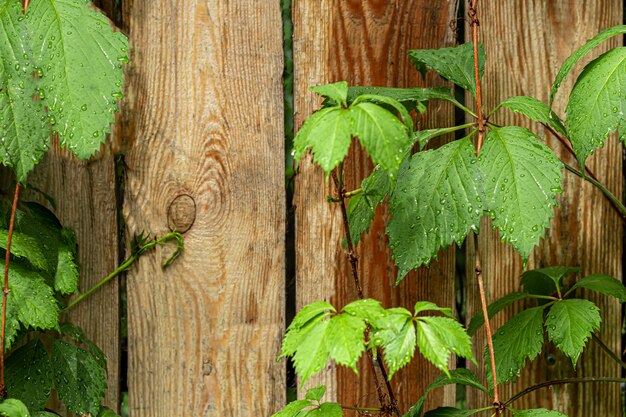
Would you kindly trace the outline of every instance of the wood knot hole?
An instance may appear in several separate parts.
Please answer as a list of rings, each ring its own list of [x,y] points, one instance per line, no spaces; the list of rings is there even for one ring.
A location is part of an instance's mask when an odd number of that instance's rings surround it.
[[[190,229],[195,221],[196,217],[196,206],[194,198],[188,194],[180,194],[169,205],[167,214],[168,226],[172,231],[176,231],[180,233],[184,233]]]

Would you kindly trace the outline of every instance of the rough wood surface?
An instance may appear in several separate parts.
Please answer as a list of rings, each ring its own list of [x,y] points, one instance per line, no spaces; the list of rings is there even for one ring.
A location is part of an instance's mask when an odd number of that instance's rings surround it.
[[[547,102],[552,81],[564,60],[578,47],[602,29],[622,22],[622,2],[614,0],[578,1],[507,0],[495,2],[479,2],[479,12],[481,39],[485,44],[487,63],[484,79],[485,109],[490,109],[499,102],[513,95],[530,95]],[[592,273],[605,273],[621,279],[622,224],[602,194],[586,183],[566,172],[559,206],[547,236],[531,258],[528,268],[556,265],[581,265],[583,270],[582,276]],[[544,407],[559,410],[571,417],[621,415],[619,385],[595,384],[562,386],[536,391],[513,404],[515,408]],[[590,347],[574,371],[571,362],[552,346],[546,345],[540,356],[526,368],[517,382],[501,388],[501,399],[506,400],[524,387],[543,381],[570,376],[620,376],[620,368],[590,341]],[[519,277],[523,269],[520,258],[509,246],[501,243],[489,224],[483,222],[479,242],[488,299],[492,301],[519,288]],[[622,195],[622,150],[616,139],[611,137],[604,149],[600,150],[588,161],[588,165],[600,180],[617,196]],[[621,349],[621,306],[605,297],[590,296],[602,310],[602,329],[600,336],[617,354]],[[565,162],[576,166],[575,161],[549,133],[538,124],[526,122],[504,109],[494,116],[493,121],[499,124],[520,123],[540,134]],[[561,116],[576,76],[570,76],[562,85],[554,107]],[[480,310],[475,281],[469,279],[468,318]],[[495,330],[523,306],[517,306],[497,316],[492,325]],[[476,339],[475,356],[483,359],[485,333],[481,330]],[[471,391],[468,396],[469,406],[483,406],[489,401]],[[602,50],[618,45],[621,39],[616,38],[602,45]],[[468,261],[468,277],[472,276],[472,263]],[[481,365],[478,370],[481,376],[484,372]],[[471,246],[469,259],[473,259]]]
[[[294,1],[294,73],[295,127],[300,127],[305,119],[319,106],[319,98],[307,90],[309,86],[345,80],[351,85],[404,86],[419,86],[425,84],[407,59],[408,49],[448,47],[454,40],[448,25],[455,15],[454,2],[406,1]],[[311,302],[324,299],[339,307],[355,299],[356,293],[341,240],[343,229],[338,206],[326,203],[326,195],[336,194],[333,184],[325,184],[322,171],[305,158],[297,176],[294,202],[296,215],[296,288],[298,309]],[[385,235],[386,211],[379,209],[370,231],[358,246],[359,270],[365,296],[379,299],[386,307],[403,306],[412,309],[415,301],[428,299],[443,306],[454,306],[454,250],[443,253],[430,269],[411,274],[398,288],[394,286],[396,272]],[[326,370],[314,378],[307,386],[326,384],[329,392],[328,399],[334,399],[345,405],[379,406],[370,366],[362,359],[359,365],[360,377],[355,376],[352,371],[329,364]],[[419,397],[430,381],[440,373],[420,357],[394,378],[394,389],[402,410],[406,411]],[[373,166],[359,146],[353,146],[344,173],[348,190],[358,187],[361,179],[368,175]],[[453,109],[446,105],[434,102],[429,107],[429,116],[420,121],[422,126],[447,126],[453,124]],[[450,405],[454,400],[454,388],[433,391],[433,401]],[[434,78],[429,76],[426,84],[432,84]]]
[[[131,79],[132,145],[128,154],[125,209],[128,236],[143,230],[160,236],[168,231],[168,224],[188,226],[195,212],[195,220],[185,235],[185,255],[164,272],[160,266],[169,252],[166,248],[144,257],[128,276],[129,344],[129,407],[132,417],[163,416],[269,416],[285,403],[284,363],[276,363],[284,327],[284,231],[285,227],[282,89],[282,43],[280,2],[192,1],[153,0],[124,2],[124,18],[129,28],[132,48]]]

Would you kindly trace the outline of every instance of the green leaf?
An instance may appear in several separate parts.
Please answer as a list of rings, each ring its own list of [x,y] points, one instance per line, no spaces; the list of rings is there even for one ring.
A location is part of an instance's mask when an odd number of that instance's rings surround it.
[[[614,36],[626,33],[626,25],[620,25],[607,28],[591,39],[578,49],[569,57],[567,59],[562,66],[559,71],[552,86],[550,96],[550,107],[551,107],[556,93],[562,82],[566,77],[578,61],[594,48],[604,41]]]
[[[365,102],[360,102],[351,106],[349,110],[353,121],[352,134],[358,137],[360,142],[374,163],[378,164],[392,176],[398,169],[410,144],[410,139],[406,126],[393,114],[376,104]]]
[[[447,368],[450,355],[453,353],[459,356],[475,361],[471,349],[471,340],[459,322],[450,318],[440,317],[418,317],[416,321],[417,323],[417,344],[423,356],[445,373],[450,374]]]
[[[307,340],[311,332],[323,323],[327,321],[326,318],[331,314],[327,312],[322,312],[308,320],[305,325],[298,327],[294,327],[290,326],[287,330],[284,340],[283,339],[281,354],[278,359],[284,356],[293,356]]]
[[[11,250],[11,254],[17,257],[25,259],[36,268],[42,270],[46,270],[48,266],[48,262],[46,256],[43,252],[41,246],[41,242],[34,237],[20,232],[14,231],[12,235]],[[0,229],[0,248],[7,250],[6,249],[8,238],[8,230]]]
[[[528,294],[520,292],[512,292],[490,304],[487,309],[488,311],[488,316],[490,319],[503,309],[517,301],[530,297]],[[482,311],[477,313],[471,320],[467,329],[467,333],[472,337],[478,329],[484,325],[484,315]]]
[[[458,127],[448,127],[450,128],[445,128],[427,129],[414,132],[412,141],[413,143],[417,142],[419,144],[420,150],[423,150],[429,141],[435,137],[443,135],[460,130]]]
[[[422,88],[402,88],[382,87],[360,86],[353,86],[348,89],[347,101],[350,105],[357,97],[364,95],[372,95],[389,97],[399,102],[409,111],[416,109],[422,114],[425,110],[425,106],[430,99],[454,99],[449,88],[442,87]],[[324,102],[323,104],[327,105],[331,103]],[[383,105],[385,103],[378,103]]]
[[[352,128],[352,119],[350,110],[339,107],[332,107],[322,109],[309,117],[298,132],[294,140],[294,159],[298,162],[310,147],[314,156],[313,161],[322,168],[327,176],[345,157],[347,153],[351,142]]]
[[[329,84],[309,87],[310,90],[324,97],[328,98],[332,100],[338,105],[347,105],[348,83],[345,81],[335,83]]]
[[[549,410],[541,408],[541,409],[516,410],[512,410],[513,412],[513,417],[567,417],[567,416],[557,411]]]
[[[417,316],[419,312],[426,311],[437,311],[441,312],[447,316],[453,318],[454,317],[450,308],[446,308],[440,307],[435,304],[431,302],[425,301],[417,301],[414,307],[414,316]]]
[[[413,50],[409,51],[409,57],[412,64],[424,75],[427,68],[434,70],[444,78],[451,81],[476,95],[476,86],[474,70],[474,58],[473,43],[466,43],[455,47],[426,50]],[[485,60],[485,54],[483,46],[479,43],[478,47],[479,65],[479,73],[481,77],[484,72]]]
[[[387,310],[385,316],[380,319],[373,330],[373,345],[380,346],[384,349],[384,358],[389,370],[389,378],[390,380],[394,373],[408,363],[414,355],[416,342],[416,334],[411,313],[407,310],[403,308],[392,308]]]
[[[331,318],[326,333],[327,347],[330,353],[330,356],[336,363],[350,367],[354,372],[358,374],[356,364],[359,358],[365,349],[364,333],[366,328],[366,325],[363,319],[344,313],[335,316]]]
[[[64,244],[59,246],[58,251],[58,260],[54,280],[54,286],[55,290],[62,294],[72,294],[78,290],[79,270],[75,258],[75,252],[67,245]]]
[[[310,415],[321,417],[343,417],[342,407],[337,403],[331,402],[322,403],[317,411],[317,414],[313,413]]]
[[[0,415],[11,417],[30,417],[30,413],[24,404],[20,400],[16,399],[5,399],[0,405]]]
[[[527,96],[514,96],[499,104],[494,111],[501,107],[505,107],[514,112],[523,114],[532,120],[536,121],[545,125],[549,126],[557,132],[565,137],[568,137],[567,132],[560,118],[553,112],[549,106],[533,97]]]
[[[453,384],[460,384],[478,389],[489,395],[489,391],[479,381],[475,374],[468,370],[463,368],[458,368],[449,371],[449,376],[444,374],[435,379],[426,389],[422,396],[409,410],[403,417],[419,417],[422,415],[424,404],[428,395],[431,390]]]
[[[626,47],[620,47],[607,52],[588,64],[580,75],[572,90],[566,110],[567,115],[566,120],[573,149],[578,159],[580,166],[584,167],[585,161],[598,147],[602,147],[606,138],[612,133],[625,121],[626,103],[623,97],[623,92],[626,88],[626,77],[622,76],[626,68]],[[624,131],[619,139],[625,140]]]
[[[550,220],[554,213],[553,207],[557,206],[556,193],[561,192],[560,184],[562,177],[561,171],[562,163],[547,146],[539,142],[540,138],[524,128],[513,126],[491,129],[487,136],[479,158],[485,185],[486,203],[494,228],[499,228],[501,239],[506,240],[519,252],[525,262],[540,239],[550,225]]]
[[[349,199],[348,208],[348,220],[351,238],[354,244],[357,245],[361,238],[363,232],[368,232],[375,215],[375,209],[386,197],[392,191],[392,182],[387,172],[378,165],[370,175],[362,181],[361,186],[362,192]]]
[[[29,36],[33,44],[33,59],[39,67],[41,78],[41,90],[46,92],[42,102],[46,105],[53,133],[59,133],[60,142],[81,159],[86,159],[98,151],[115,120],[114,113],[118,110],[117,99],[122,98],[122,85],[124,81],[122,63],[127,61],[128,40],[122,33],[113,31],[109,21],[104,15],[93,8],[90,0],[40,0],[29,5],[27,16]]]
[[[300,411],[309,406],[313,406],[312,402],[308,400],[296,400],[288,404],[281,410],[274,414],[270,417],[293,417],[297,416]]]
[[[365,94],[356,98],[353,103],[353,107],[362,102],[371,102],[392,113],[392,114],[397,113],[406,128],[407,128],[409,135],[413,133],[414,125],[413,119],[411,117],[408,110],[398,101],[390,97],[382,95]]]
[[[608,275],[602,274],[594,274],[583,278],[574,284],[568,293],[578,288],[584,288],[602,293],[619,299],[622,303],[626,302],[626,288],[622,283],[622,282]]]
[[[317,301],[319,302],[314,302],[303,307],[300,311],[294,318],[291,323],[287,330],[290,330],[300,328],[307,324],[311,320],[315,318],[321,314],[325,317],[329,315],[328,311],[329,312],[336,312],[335,308],[327,302],[323,301]]]
[[[385,309],[381,305],[379,301],[371,299],[361,299],[353,302],[345,306],[342,310],[344,312],[364,320],[370,324],[379,327],[378,324],[381,319],[386,313]]]
[[[293,358],[294,365],[296,372],[301,378],[301,386],[304,386],[306,381],[313,375],[321,371],[327,361],[329,354],[328,344],[326,338],[330,320],[321,320],[315,322],[303,335],[298,346]],[[284,351],[284,343],[283,345],[283,353]]]
[[[541,351],[544,339],[543,334],[543,316],[544,306],[527,309],[516,315],[501,327],[493,336],[493,343],[497,373],[497,383],[503,383],[514,380],[524,365],[527,358],[532,361]],[[492,381],[492,371],[488,359],[487,349],[484,356],[489,380]]]
[[[97,416],[98,417],[120,417],[119,415],[112,410],[106,407],[101,407],[100,411]]]
[[[582,299],[567,299],[555,303],[550,309],[545,324],[549,339],[566,355],[571,358],[574,367],[576,367],[577,360],[582,352],[587,341],[593,332],[599,330],[601,320],[598,307],[590,301]]]
[[[100,408],[100,402],[106,387],[106,380],[104,370],[87,351],[67,342],[55,339],[52,343],[52,362],[54,374],[55,387],[61,400],[70,412],[81,414],[88,414],[97,415]]]
[[[326,386],[324,385],[319,385],[321,386],[314,387],[310,389],[306,392],[305,399],[315,401],[320,401],[326,391]]]
[[[32,417],[59,417],[59,414],[54,413],[46,411],[37,411],[32,414]],[[102,416],[97,416],[100,417],[104,417]]]
[[[555,266],[541,269],[530,270],[523,273],[521,278],[521,282],[526,293],[541,295],[550,295],[558,289],[560,289],[563,277],[570,273],[575,273],[580,272],[580,267]]]
[[[423,417],[467,417],[475,414],[479,412],[485,410],[462,410],[457,408],[449,407],[438,407],[437,409],[431,410],[425,413]]]
[[[405,163],[398,174],[398,180],[391,198],[391,219],[388,224],[387,230],[394,259],[398,268],[398,282],[411,270],[429,262],[437,255],[440,248],[444,248],[455,242],[460,245],[470,230],[477,230],[482,212],[482,184],[480,170],[476,161],[474,148],[468,137],[445,145],[440,148],[415,154],[409,162]]]
[[[23,10],[20,2],[9,0],[1,0],[0,5],[0,55],[3,59],[0,68],[0,162],[15,170],[17,182],[24,182],[28,174],[39,161],[48,148],[50,143],[48,121],[42,102],[33,100],[32,97],[38,94],[39,82],[32,74],[36,66],[33,60],[33,49],[28,34],[31,20],[24,19]],[[39,24],[38,20],[32,26]],[[41,27],[48,27],[44,23]]]
[[[107,360],[105,355],[101,349],[91,340],[86,336],[80,327],[68,322],[60,324],[60,330],[62,334],[69,337],[76,342],[84,345],[101,368],[107,370]]]
[[[51,390],[53,385],[52,370],[52,365],[47,352],[40,340],[36,338],[14,351],[6,360],[6,383],[8,396],[22,401],[30,411],[38,411],[43,410],[50,398]]]

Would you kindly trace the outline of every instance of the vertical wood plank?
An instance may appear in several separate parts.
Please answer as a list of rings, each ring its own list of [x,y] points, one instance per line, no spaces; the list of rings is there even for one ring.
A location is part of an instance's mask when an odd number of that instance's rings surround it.
[[[552,81],[564,60],[577,48],[602,29],[622,22],[622,2],[615,0],[591,1],[573,1],[508,0],[496,2],[479,2],[479,13],[481,38],[485,45],[487,57],[484,85],[485,109],[491,109],[499,102],[513,95],[530,95],[547,102]],[[528,268],[539,268],[554,265],[580,265],[583,269],[582,276],[593,273],[607,273],[621,280],[622,223],[602,195],[590,185],[566,172],[558,207],[546,238],[531,258]],[[537,391],[512,405],[517,408],[542,407],[557,409],[569,416],[620,415],[619,385],[596,384],[592,385],[568,385]],[[524,370],[518,381],[501,388],[501,399],[505,400],[525,387],[539,382],[570,376],[620,376],[620,369],[591,341],[576,370],[572,369],[571,362],[551,345],[546,344],[540,356]],[[521,258],[508,246],[501,243],[488,222],[483,222],[479,242],[488,299],[492,301],[519,288],[519,277],[522,272]],[[615,138],[610,139],[604,149],[598,150],[587,164],[601,181],[618,197],[622,194],[622,149]],[[616,353],[621,349],[621,308],[616,302],[591,295],[602,311],[602,329],[600,336]],[[547,143],[567,164],[576,165],[575,161],[549,133],[538,124],[528,122],[508,111],[501,111],[492,119],[496,124],[520,124],[547,138]],[[555,110],[562,115],[575,77],[571,75],[563,84],[554,106]],[[481,310],[475,280],[469,279],[468,317]],[[491,326],[496,329],[520,310],[522,305],[498,315]],[[483,359],[485,333],[481,330],[476,339],[475,356]],[[485,406],[485,399],[469,391],[469,406]],[[603,44],[593,56],[620,43],[619,37]],[[474,277],[469,262],[468,277]],[[478,372],[483,376],[484,368],[480,365]],[[474,259],[471,247],[469,259]]]
[[[298,128],[319,105],[319,99],[306,89],[310,86],[345,80],[351,85],[371,85],[400,87],[442,84],[430,76],[425,84],[407,60],[408,49],[448,47],[454,42],[448,24],[455,16],[454,1],[431,2],[419,0],[403,1],[365,1],[329,0],[320,2],[294,1],[294,76],[295,124]],[[341,241],[343,230],[339,208],[326,203],[326,196],[336,193],[333,186],[325,183],[321,170],[305,158],[299,169],[294,200],[296,215],[296,255],[297,309],[313,301],[326,299],[338,308],[355,299],[356,293]],[[421,270],[406,278],[398,288],[394,286],[396,272],[388,247],[385,226],[388,215],[385,210],[379,209],[370,231],[358,246],[359,270],[365,296],[379,299],[386,307],[403,306],[412,309],[415,301],[428,299],[444,306],[454,306],[454,250],[442,253],[438,262],[434,262],[430,270]],[[378,406],[378,401],[370,367],[364,357],[359,364],[359,377],[349,370],[329,364],[324,372],[316,376],[307,386],[326,384],[330,397],[345,405]],[[395,377],[394,389],[403,411],[413,404],[439,372],[419,357]],[[347,189],[358,188],[361,179],[368,175],[373,166],[366,155],[357,145],[350,150],[344,173]],[[429,116],[420,122],[422,126],[450,126],[453,122],[453,109],[445,104],[433,103],[429,107]],[[450,405],[454,400],[454,388],[434,392],[431,400]]]
[[[133,142],[127,157],[127,185],[124,204],[129,236],[142,230],[160,235],[168,231],[168,224],[193,223],[185,235],[185,255],[164,272],[160,265],[167,255],[166,249],[142,258],[139,266],[128,274],[129,343],[129,407],[132,417],[163,416],[269,416],[284,404],[284,364],[276,363],[284,327],[284,150],[282,102],[282,34],[279,2],[248,2],[219,0],[178,2],[171,0],[127,1],[124,16],[130,30],[132,50],[130,85]]]

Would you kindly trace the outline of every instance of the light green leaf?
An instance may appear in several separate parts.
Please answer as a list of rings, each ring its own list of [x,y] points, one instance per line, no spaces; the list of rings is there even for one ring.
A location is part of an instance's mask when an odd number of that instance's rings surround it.
[[[602,147],[606,138],[618,128],[625,120],[626,104],[623,95],[626,90],[626,78],[623,74],[626,70],[626,47],[620,47],[607,52],[588,64],[580,75],[572,90],[566,110],[567,115],[566,120],[573,149],[578,159],[580,166],[584,167],[585,161],[598,147]],[[624,131],[619,139],[624,140]]]
[[[326,386],[324,385],[319,385],[321,386],[314,387],[308,390],[305,395],[305,399],[315,401],[320,401],[326,391]]]
[[[514,410],[513,411],[513,417],[567,417],[567,416],[557,411],[549,410],[541,408],[543,409]]]
[[[347,105],[348,83],[345,81],[335,83],[309,87],[310,90],[324,97],[332,100],[338,105]]]
[[[19,399],[5,399],[0,405],[0,415],[11,417],[30,417],[30,413],[24,404],[20,400]]]
[[[270,417],[294,417],[298,415],[297,413],[305,408],[309,406],[313,406],[312,402],[308,400],[296,400],[288,404],[281,410],[274,414]]]
[[[424,264],[428,265],[437,254],[440,248],[445,248],[454,242],[460,245],[470,230],[477,230],[482,212],[482,183],[480,171],[475,156],[475,150],[468,137],[445,145],[440,148],[415,154],[409,162],[403,164],[391,199],[391,219],[388,224],[387,230],[394,259],[398,268],[398,282],[410,271]]]
[[[86,159],[98,151],[115,119],[114,114],[118,109],[116,101],[122,97],[122,85],[124,81],[122,63],[127,62],[128,39],[121,33],[113,31],[109,20],[104,15],[93,8],[90,0],[39,0],[31,4],[25,20],[29,21],[29,36],[33,43],[33,58],[39,67],[41,78],[41,87],[45,94],[43,101],[47,108],[53,133],[58,133],[61,143],[81,159]]]
[[[384,308],[381,305],[379,301],[371,299],[361,299],[353,302],[345,306],[342,311],[351,315],[359,318],[377,327],[377,323],[385,316],[386,312]]]
[[[550,309],[545,324],[549,339],[566,355],[571,358],[574,368],[578,359],[583,350],[588,339],[594,331],[599,330],[601,320],[598,307],[590,301],[582,299],[567,299],[555,303]]]
[[[453,318],[452,310],[449,308],[440,307],[435,304],[431,302],[425,301],[417,301],[414,307],[414,316],[417,316],[419,312],[426,311],[437,311],[441,312],[447,316]]]
[[[376,208],[386,197],[392,191],[392,182],[387,172],[378,165],[370,175],[362,181],[361,186],[362,192],[351,198],[348,205],[348,220],[352,242],[357,245],[361,238],[363,232],[369,232],[370,225],[374,218]]]
[[[100,412],[99,412],[97,417],[120,417],[119,415],[112,410],[106,407],[101,407]]]
[[[327,321],[326,318],[331,314],[323,310],[316,315],[311,315],[311,318],[304,324],[300,326],[293,326],[296,321],[295,319],[289,327],[283,340],[281,354],[278,359],[284,356],[293,356],[308,339],[310,333],[323,323]],[[301,311],[306,313],[304,309]]]
[[[317,301],[319,302],[314,302],[303,307],[294,318],[287,330],[296,329],[302,327],[306,324],[312,319],[316,317],[321,314],[325,317],[329,315],[328,312],[336,312],[335,308],[327,302],[323,301]]]
[[[547,146],[539,142],[540,138],[524,128],[513,126],[491,129],[487,136],[479,157],[480,165],[484,177],[486,200],[486,206],[492,219],[492,225],[500,230],[500,238],[508,241],[521,255],[525,262],[549,225],[554,212],[553,208],[557,205],[556,194],[560,192],[561,174],[562,163]]]
[[[374,163],[378,164],[392,176],[396,173],[410,144],[410,139],[406,126],[393,114],[376,104],[365,102],[351,105],[349,110],[353,121],[352,134],[358,137],[361,143]]]
[[[449,375],[447,367],[450,356],[453,353],[459,356],[475,361],[471,349],[471,340],[459,322],[450,318],[440,317],[418,317],[416,321],[417,323],[417,344],[423,356],[445,373]]]
[[[38,411],[43,410],[50,398],[51,390],[53,385],[52,372],[52,366],[47,351],[37,337],[14,351],[6,360],[6,383],[8,396],[22,401],[30,411]]]
[[[55,387],[61,400],[70,412],[81,414],[88,414],[97,415],[100,409],[100,402],[106,387],[106,380],[104,370],[87,351],[64,341],[55,339],[52,343],[52,364],[54,372]]]
[[[607,28],[591,39],[578,49],[569,57],[567,59],[562,66],[559,71],[552,86],[550,96],[550,107],[551,107],[556,93],[562,82],[566,77],[578,61],[582,58],[589,52],[601,43],[611,37],[626,33],[626,25],[619,25]]]
[[[326,176],[345,158],[351,142],[352,128],[352,119],[350,114],[350,110],[339,107],[329,107],[321,110],[315,113],[308,118],[298,132],[294,140],[294,159],[298,162],[310,147],[314,156],[313,160],[324,170]]]
[[[390,380],[395,372],[410,362],[415,352],[416,340],[416,333],[414,324],[410,312],[407,317],[403,310],[398,310],[396,314],[388,310],[388,315],[386,319],[389,325],[385,328],[374,332],[374,343],[383,347],[384,351],[384,360],[388,367],[389,373],[388,377]]]
[[[449,371],[449,376],[444,374],[435,379],[426,389],[422,396],[409,410],[403,417],[420,417],[422,414],[425,401],[430,391],[434,389],[453,384],[460,384],[478,389],[489,395],[489,391],[479,381],[475,374],[468,370],[463,368],[459,368]]]
[[[437,409],[431,410],[425,413],[423,417],[467,417],[475,414],[483,410],[477,409],[479,410],[462,410],[457,408],[449,407],[438,407]]]
[[[543,334],[543,315],[544,307],[541,306],[527,309],[516,315],[501,327],[493,336],[493,343],[498,384],[504,383],[515,379],[528,358],[532,360],[540,353],[544,339]],[[484,356],[489,380],[492,381],[492,371],[489,363],[487,349]]]
[[[568,135],[563,123],[557,115],[553,112],[549,106],[533,97],[527,96],[514,96],[499,104],[494,111],[501,107],[505,107],[514,112],[523,114],[532,120],[536,121],[545,125],[549,126],[566,138]]]
[[[512,292],[490,304],[487,309],[488,311],[488,316],[490,319],[503,309],[517,301],[530,297],[528,294],[520,292]],[[484,325],[484,315],[482,311],[480,311],[471,319],[466,332],[472,337],[478,329]]]
[[[354,106],[362,102],[370,102],[378,105],[382,108],[392,113],[392,114],[397,113],[408,131],[409,135],[413,134],[414,124],[413,120],[411,117],[408,110],[398,101],[390,97],[382,95],[365,94],[356,98],[353,103]]]
[[[326,403],[322,403],[317,411],[317,414],[313,413],[312,412],[312,416],[325,417],[343,417],[342,407],[338,403],[330,402]]]
[[[469,42],[455,47],[426,50],[413,50],[409,51],[409,57],[412,64],[424,75],[427,68],[434,70],[444,78],[451,81],[476,95],[476,86],[474,70],[474,58],[473,43]],[[478,47],[479,73],[481,77],[484,72],[485,60],[485,54],[483,46],[479,43]]]
[[[303,336],[300,340],[300,344],[293,356],[293,360],[296,372],[301,377],[301,386],[304,386],[306,381],[313,375],[321,371],[327,361],[329,354],[328,344],[326,340],[328,327],[330,320],[320,320],[311,325],[305,327],[311,327],[305,332],[303,332]],[[283,354],[284,352],[284,343],[283,345]]]
[[[557,286],[560,289],[563,277],[570,273],[576,273],[580,271],[580,267],[555,266],[546,268],[525,271],[520,279],[526,293],[541,295],[550,295],[557,290]]]
[[[363,319],[345,313],[331,317],[326,334],[327,347],[330,353],[330,356],[336,363],[350,367],[354,372],[358,374],[356,364],[359,358],[365,349],[364,333],[366,328],[366,325]]]
[[[568,293],[578,288],[584,288],[602,293],[619,299],[622,303],[626,302],[626,288],[622,283],[622,282],[608,275],[602,274],[594,274],[583,278],[574,284]]]

